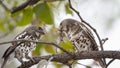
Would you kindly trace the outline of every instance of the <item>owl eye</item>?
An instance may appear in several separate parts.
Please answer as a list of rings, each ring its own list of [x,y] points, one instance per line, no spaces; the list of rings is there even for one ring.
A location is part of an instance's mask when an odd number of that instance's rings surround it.
[[[38,27],[39,30],[44,30],[40,27]]]

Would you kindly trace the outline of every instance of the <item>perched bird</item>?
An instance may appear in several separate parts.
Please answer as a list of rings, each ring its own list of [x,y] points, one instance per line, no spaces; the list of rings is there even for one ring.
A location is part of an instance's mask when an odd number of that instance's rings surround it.
[[[15,56],[13,57],[16,58],[22,63],[24,62],[23,58],[35,61],[31,58],[33,57],[30,57],[31,52],[35,49],[36,45],[36,43],[32,42],[27,42],[23,41],[23,42],[18,41],[16,42],[12,42],[12,46],[9,47],[5,52],[2,57],[4,60],[3,64],[2,64],[1,68],[4,68],[4,66],[8,60],[9,60],[11,56]],[[44,30],[40,27],[36,25],[32,25],[28,27],[22,32],[18,35],[16,36],[14,40],[24,39],[27,40],[31,40],[38,41],[40,39],[41,35],[44,35]]]
[[[82,23],[73,19],[67,19],[63,20],[60,24],[60,28],[59,32],[60,36],[60,40],[63,41],[63,38],[64,36],[68,38],[69,42],[70,40],[74,46],[76,50],[76,51],[80,52],[87,51],[91,52],[89,51],[98,51],[99,50],[96,42],[92,33],[88,27],[87,27]],[[97,60],[102,67],[103,68],[105,68],[105,64],[102,59],[94,59]]]

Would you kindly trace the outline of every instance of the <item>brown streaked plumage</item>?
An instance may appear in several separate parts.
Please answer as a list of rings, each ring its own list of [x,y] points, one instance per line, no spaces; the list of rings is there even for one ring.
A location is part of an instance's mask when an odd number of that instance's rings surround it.
[[[62,41],[64,36],[66,36],[67,37],[69,41],[71,41],[74,46],[77,52],[78,51],[80,52],[85,51],[90,51],[88,52],[93,51],[98,51],[99,50],[97,44],[91,31],[89,31],[91,30],[87,28],[89,27],[87,27],[82,23],[73,19],[67,19],[63,20],[60,24],[60,33],[59,31],[60,35],[60,40]],[[94,59],[99,62],[99,64],[103,67],[101,68],[105,68],[105,65],[102,59]]]

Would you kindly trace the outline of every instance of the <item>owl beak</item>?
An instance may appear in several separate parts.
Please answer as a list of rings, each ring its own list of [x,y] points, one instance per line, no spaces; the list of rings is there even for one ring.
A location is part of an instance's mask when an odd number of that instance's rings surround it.
[[[44,35],[46,33],[42,31],[40,33]]]
[[[44,32],[35,32],[38,37],[45,34]]]
[[[38,34],[44,35],[45,33],[45,31],[43,30],[37,30]]]
[[[44,35],[45,34],[44,29],[43,31],[39,31],[40,34]]]
[[[46,33],[43,31],[37,31],[36,33],[37,37],[39,34],[44,35]]]

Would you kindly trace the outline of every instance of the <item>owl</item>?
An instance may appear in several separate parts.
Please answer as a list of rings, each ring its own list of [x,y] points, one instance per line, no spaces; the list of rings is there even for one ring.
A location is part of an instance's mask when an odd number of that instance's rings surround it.
[[[81,22],[77,21],[73,19],[67,19],[63,20],[60,24],[60,25],[59,29],[60,27],[59,31],[60,39],[62,42],[64,37],[66,37],[71,43],[72,41],[72,44],[75,48],[77,52],[81,52],[86,51],[88,52],[93,51],[99,51],[97,44],[91,31],[88,27],[87,27]],[[97,60],[102,67],[103,68],[105,68],[105,65],[102,59],[94,59]]]
[[[2,64],[1,68],[4,68],[4,66],[6,63],[10,58],[12,56],[22,63],[25,61],[23,59],[33,60],[34,61],[30,55],[32,51],[36,48],[36,43],[32,42],[18,41],[16,42],[12,42],[12,46],[9,47],[5,52],[2,57],[4,60],[3,64]],[[25,40],[31,40],[38,41],[39,40],[41,36],[45,34],[43,29],[40,27],[36,25],[32,25],[28,27],[22,32],[15,37],[14,40],[24,39]]]

